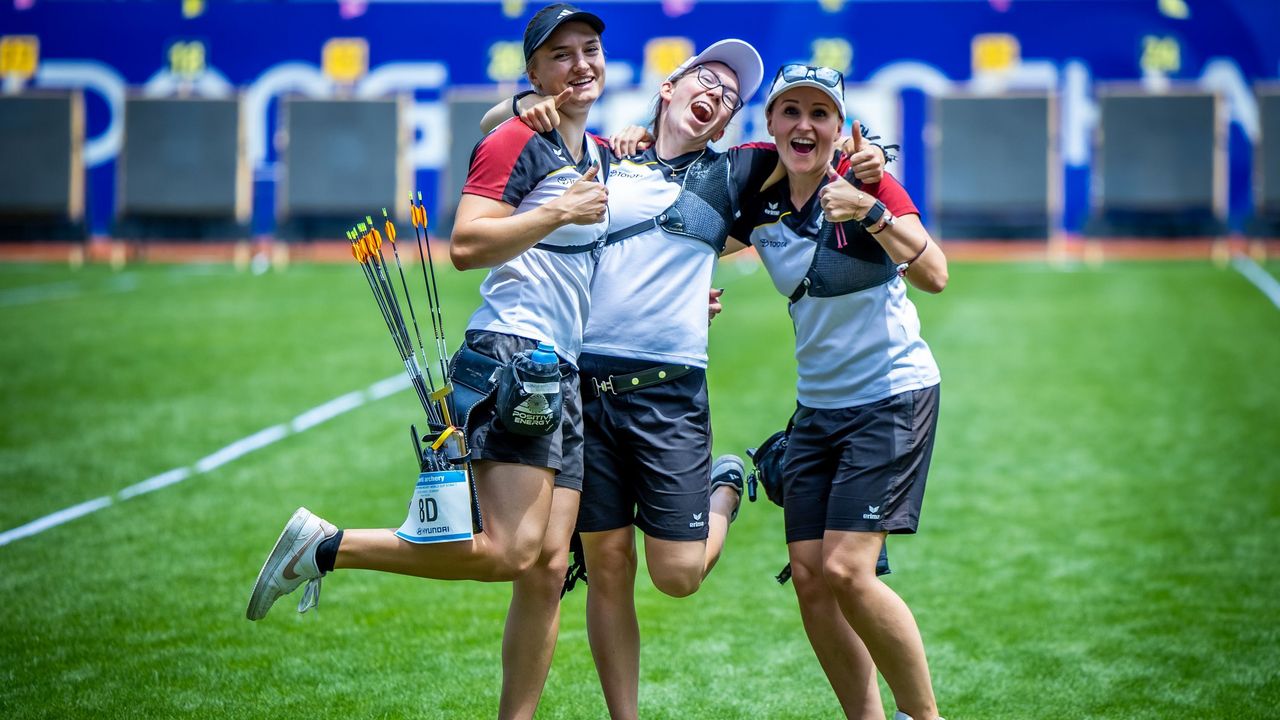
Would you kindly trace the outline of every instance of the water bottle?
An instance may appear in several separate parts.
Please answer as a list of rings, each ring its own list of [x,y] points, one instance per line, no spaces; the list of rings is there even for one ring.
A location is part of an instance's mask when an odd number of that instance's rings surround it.
[[[511,431],[521,435],[538,436],[551,434],[559,426],[562,412],[559,360],[551,344],[540,341],[535,349],[517,354],[504,373],[498,391],[497,403],[501,419]]]

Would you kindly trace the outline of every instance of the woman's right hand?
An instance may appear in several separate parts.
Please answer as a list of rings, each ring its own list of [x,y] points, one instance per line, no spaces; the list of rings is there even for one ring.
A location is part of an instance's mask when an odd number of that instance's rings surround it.
[[[560,123],[558,109],[573,93],[573,87],[568,87],[556,96],[544,97],[532,106],[521,111],[519,118],[524,124],[539,133],[549,132],[557,128]]]
[[[545,205],[561,213],[564,224],[591,225],[604,220],[607,207],[608,193],[604,184],[595,180],[599,170],[598,164],[593,166],[577,181],[570,186],[563,195]]]
[[[826,171],[828,182],[819,192],[819,200],[826,220],[836,223],[863,219],[878,200],[856,188],[828,165]]]
[[[609,137],[609,143],[614,153],[621,157],[629,156],[648,148],[654,143],[654,137],[646,129],[635,125],[631,125]]]

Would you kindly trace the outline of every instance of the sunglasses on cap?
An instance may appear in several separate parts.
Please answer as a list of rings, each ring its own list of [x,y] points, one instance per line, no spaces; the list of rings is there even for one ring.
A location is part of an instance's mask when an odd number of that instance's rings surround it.
[[[833,89],[838,89],[843,96],[844,75],[839,71],[828,67],[808,65],[797,63],[783,65],[779,70],[772,85],[776,86],[779,80],[788,83],[792,83],[804,80],[812,80],[820,84]]]

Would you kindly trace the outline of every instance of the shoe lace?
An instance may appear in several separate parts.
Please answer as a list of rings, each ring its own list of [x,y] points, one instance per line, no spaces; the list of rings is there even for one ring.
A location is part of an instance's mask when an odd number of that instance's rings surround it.
[[[313,608],[318,607],[320,597],[322,577],[318,576],[308,581],[305,587],[297,608],[298,613],[304,613]]]

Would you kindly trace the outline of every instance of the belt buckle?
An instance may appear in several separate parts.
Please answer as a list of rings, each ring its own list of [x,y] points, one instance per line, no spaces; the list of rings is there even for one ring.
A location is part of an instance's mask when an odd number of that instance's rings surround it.
[[[607,391],[612,394],[617,394],[613,384],[613,376],[611,375],[603,382],[592,376],[592,382],[597,395],[603,395]]]

